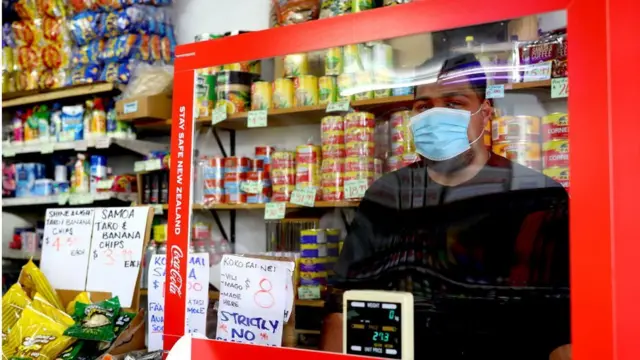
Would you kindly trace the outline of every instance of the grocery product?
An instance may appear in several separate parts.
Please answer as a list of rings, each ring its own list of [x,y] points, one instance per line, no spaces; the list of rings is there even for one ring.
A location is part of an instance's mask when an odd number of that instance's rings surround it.
[[[337,101],[337,81],[335,77],[331,76],[323,76],[318,79],[318,103],[322,105]]]
[[[374,5],[374,1],[372,0],[353,0],[352,3],[352,12],[358,12],[372,9]]]
[[[345,166],[344,181],[357,180],[366,180],[369,186],[373,183],[375,174],[374,170],[375,140],[375,115],[365,112],[352,112],[345,116]]]
[[[272,2],[277,19],[277,23],[282,26],[301,23],[308,21],[317,19],[319,14],[319,6],[320,4],[318,0],[274,0]]]
[[[406,154],[411,154],[415,153],[415,146],[413,142],[410,124],[411,112],[407,110],[391,113],[389,122],[390,130],[390,146],[391,154],[395,156],[400,156]]]
[[[33,262],[34,261],[30,260],[23,266],[21,276],[21,283],[26,293],[32,296],[37,292],[41,294],[48,302],[60,310],[64,309],[62,303],[55,290],[53,289],[48,280],[40,270]]]
[[[284,57],[284,78],[293,78],[309,74],[308,55],[303,53],[301,54],[294,54],[288,55]]]
[[[265,81],[255,81],[251,86],[251,110],[266,110],[272,108],[272,87],[270,83]]]
[[[224,162],[224,158],[220,157],[202,157],[203,165],[202,173],[203,181],[202,187],[204,187],[203,194],[203,203],[207,205],[223,203],[225,190],[224,181],[225,168]]]
[[[321,147],[316,145],[300,145],[296,147],[295,164],[296,168],[295,175],[295,185],[296,189],[313,188],[316,190],[316,200],[320,200],[322,197],[321,184],[321,176],[320,172],[322,159]]]
[[[294,101],[294,85],[292,79],[276,79],[273,84],[272,100],[274,109],[282,109],[289,108],[293,107]]]
[[[258,183],[260,191],[256,193],[247,193],[247,203],[264,203],[269,202],[271,195],[272,190],[271,183],[269,179],[269,173],[264,171],[249,171],[247,174],[247,182]]]
[[[542,166],[542,162],[540,142],[540,119],[533,116],[504,116],[496,118],[491,121],[492,151],[511,160],[536,170],[541,170]]]
[[[337,99],[339,101],[350,101],[354,99],[354,95],[347,95],[344,91],[352,91],[356,84],[355,79],[355,75],[351,73],[346,73],[338,76],[337,79],[337,86],[338,90]]]
[[[319,17],[320,19],[333,17],[342,15],[350,13],[351,11],[352,0],[322,0],[320,13]]]
[[[247,174],[249,167],[250,159],[245,157],[228,157],[224,159],[224,203],[241,204],[247,202],[247,194],[241,190],[241,183],[247,180]]]
[[[295,97],[294,103],[296,107],[305,106],[318,105],[318,77],[311,75],[300,75],[294,79]]]
[[[63,333],[67,336],[85,340],[102,341],[112,341],[116,336],[114,330],[114,323],[120,310],[120,303],[117,296],[111,299],[92,304],[88,304],[76,302],[73,316],[77,323],[66,329]]]
[[[322,196],[322,200],[327,201],[334,201],[343,200],[344,196],[343,182],[344,170],[345,142],[344,119],[340,116],[327,116],[322,119],[321,123],[322,145],[321,182]]]
[[[335,47],[327,50],[325,54],[325,75],[330,76],[336,76],[342,74],[344,66],[343,53],[343,47]]]
[[[223,71],[218,73],[216,81],[216,107],[221,106],[226,106],[227,114],[233,114],[239,112],[244,112],[250,110],[251,88],[251,84],[255,76],[254,74],[246,72],[230,71]]]
[[[295,188],[296,175],[295,160],[295,153],[286,151],[275,151],[272,156],[271,171],[271,180],[273,193],[272,197],[272,201],[276,202],[289,201],[292,192]]]
[[[2,336],[3,342],[6,341],[6,337],[9,332],[15,325],[20,318],[23,311],[31,302],[31,300],[18,282],[9,288],[2,298]]]
[[[542,117],[542,150],[543,164],[544,168],[543,173],[563,185],[568,191],[570,178],[569,159],[569,116],[565,113],[553,113]]]
[[[559,139],[568,139],[569,119],[568,114],[564,113],[554,113],[547,115],[542,118],[542,142],[547,141]]]
[[[541,145],[537,142],[520,141],[518,142],[509,142],[494,144],[492,146],[492,151],[497,154],[505,157],[510,160],[535,170],[542,170]]]
[[[197,75],[196,79],[195,90],[196,116],[201,117],[210,116],[216,101],[216,75],[210,72],[208,68],[206,69],[200,69],[196,70]]]

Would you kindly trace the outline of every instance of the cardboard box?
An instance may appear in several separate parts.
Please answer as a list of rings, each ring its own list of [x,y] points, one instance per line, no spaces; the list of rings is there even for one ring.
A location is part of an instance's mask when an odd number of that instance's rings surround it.
[[[172,114],[172,98],[170,93],[165,93],[156,95],[135,97],[122,100],[116,102],[116,109],[118,120],[157,119],[165,120],[171,118]]]

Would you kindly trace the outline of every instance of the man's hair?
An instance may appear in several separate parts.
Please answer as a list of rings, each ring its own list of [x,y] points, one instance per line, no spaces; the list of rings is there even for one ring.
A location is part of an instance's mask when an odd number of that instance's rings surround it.
[[[481,101],[485,100],[487,83],[487,78],[481,64],[477,59],[473,53],[465,53],[450,57],[444,56],[435,57],[429,60],[419,67],[426,72],[436,72],[430,69],[437,68],[441,62],[441,65],[437,74],[437,81],[446,84],[453,84],[459,82],[468,82]]]

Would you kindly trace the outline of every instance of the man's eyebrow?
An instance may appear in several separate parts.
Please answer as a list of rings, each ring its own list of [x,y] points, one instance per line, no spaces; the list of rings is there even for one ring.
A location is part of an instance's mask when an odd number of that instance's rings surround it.
[[[442,97],[450,97],[461,96],[468,97],[468,94],[464,92],[460,91],[451,91],[447,92],[442,93]]]
[[[414,98],[414,101],[427,101],[432,100],[432,98],[428,96],[418,96]]]

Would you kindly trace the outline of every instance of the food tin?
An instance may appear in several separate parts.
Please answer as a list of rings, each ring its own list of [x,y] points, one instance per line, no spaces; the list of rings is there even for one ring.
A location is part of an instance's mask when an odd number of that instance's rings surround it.
[[[318,100],[319,104],[326,104],[337,101],[337,82],[335,77],[329,76],[323,76],[318,79],[318,95],[319,99]]]
[[[548,115],[547,115],[542,118],[542,127],[543,141],[547,141],[559,139],[568,139],[569,123],[569,118],[568,114],[564,113],[553,113]]]
[[[511,142],[513,143],[494,144],[492,147],[493,152],[497,154],[505,157],[510,160],[533,169],[536,170],[540,170],[542,165],[540,144],[532,142]]]
[[[341,230],[339,229],[326,229],[325,231],[328,243],[339,243],[340,241]]]
[[[195,86],[196,110],[196,117],[202,117],[211,116],[212,110],[216,100],[216,75],[214,75],[203,73],[198,73]]]
[[[250,108],[250,101],[251,97],[250,92],[250,87],[255,75],[248,72],[228,71],[223,71],[218,74],[216,78],[216,106],[226,106],[228,115],[240,112],[247,112]]]
[[[353,90],[355,88],[356,82],[355,74],[350,73],[348,74],[342,74],[338,76],[337,81],[337,101],[351,101],[354,99],[354,95],[345,95],[345,92]]]
[[[373,81],[371,72],[366,71],[360,71],[355,74],[355,81],[358,88],[363,87],[371,87]],[[371,91],[366,91],[358,93],[354,95],[355,100],[366,100],[374,98],[374,90],[369,90]]]
[[[371,9],[373,8],[373,0],[352,0],[352,12],[358,12]]]
[[[294,54],[288,55],[284,57],[284,76],[287,78],[293,78],[309,74],[308,55],[303,53],[301,54]]]
[[[224,65],[224,70],[232,71],[245,72],[251,73],[259,76],[261,73],[261,61],[248,61],[250,62],[231,63],[233,64]]]
[[[318,77],[311,75],[302,75],[294,79],[295,95],[295,99],[294,103],[296,107],[318,105]]]
[[[523,141],[539,141],[540,135],[540,120],[538,117],[530,116],[504,116],[492,120],[492,129],[491,131],[493,144],[510,141],[516,142]]]
[[[272,93],[272,102],[273,108],[278,109],[282,109],[289,108],[293,107],[294,99],[294,85],[292,79],[277,79],[273,82]]]
[[[300,260],[299,267],[299,271],[304,272],[309,272],[326,271],[326,264],[327,258],[304,258]]]
[[[378,70],[382,69],[385,70],[389,70],[393,69],[393,49],[390,45],[382,43],[375,43],[372,48],[372,55],[373,61],[372,65],[374,70]]]
[[[553,167],[551,168],[547,168],[543,170],[543,174],[556,181],[568,190],[570,183],[570,172],[568,167]]]
[[[558,167],[569,167],[569,139],[557,139],[555,140],[547,141],[543,143],[542,148],[543,164],[545,168]]]
[[[300,231],[300,244],[323,244],[327,243],[326,233],[324,229],[309,229]]]
[[[343,68],[344,73],[353,73],[364,70],[364,68],[360,57],[359,44],[353,44],[351,45],[347,45],[343,47]]]
[[[331,48],[326,51],[325,56],[325,75],[336,76],[342,74],[344,65],[343,58],[343,47],[334,47],[336,48]]]
[[[361,128],[361,127],[374,128],[375,126],[375,115],[371,113],[367,112],[351,112],[346,115],[344,119],[345,119],[345,131],[349,131],[349,129],[354,127]]]
[[[272,108],[272,88],[270,83],[265,81],[256,81],[251,86],[251,110],[266,110]]]

